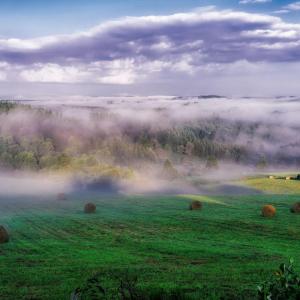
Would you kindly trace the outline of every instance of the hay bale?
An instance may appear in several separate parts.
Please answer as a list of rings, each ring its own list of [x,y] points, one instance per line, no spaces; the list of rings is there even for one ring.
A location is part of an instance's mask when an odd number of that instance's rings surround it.
[[[262,216],[265,217],[274,217],[276,213],[276,208],[274,206],[270,205],[265,205],[262,209]]]
[[[96,205],[92,203],[87,203],[84,207],[84,212],[87,213],[95,213],[96,209]]]
[[[66,200],[67,200],[67,197],[65,193],[61,193],[57,194],[57,200],[61,201]]]
[[[194,201],[190,204],[189,209],[192,210],[201,210],[202,208],[202,203],[199,201]]]
[[[6,229],[2,226],[0,226],[0,244],[5,243],[7,243],[9,240],[9,235]]]
[[[284,179],[289,180],[293,179],[289,176],[288,176]]]
[[[273,175],[269,176],[269,179],[275,179],[275,176],[271,176]]]
[[[291,208],[290,211],[293,213],[299,214],[300,212],[300,202],[295,203]]]

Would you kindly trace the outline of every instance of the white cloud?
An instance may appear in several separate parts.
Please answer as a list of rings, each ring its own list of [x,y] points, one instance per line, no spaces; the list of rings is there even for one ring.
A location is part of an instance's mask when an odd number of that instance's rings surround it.
[[[292,3],[291,3],[283,7],[283,9],[289,10],[296,11],[300,10],[300,1]]]
[[[84,81],[89,78],[89,74],[85,71],[78,68],[74,66],[61,66],[57,64],[36,64],[31,67],[20,72],[19,78],[26,81],[31,82],[43,82],[62,83],[60,82],[67,83],[73,83],[80,82]]]
[[[279,9],[281,10],[277,10],[272,13],[276,14],[286,14],[290,12],[290,10],[284,9]]]
[[[289,13],[293,11],[299,11],[300,9],[300,1],[296,1],[298,2],[294,2],[282,7],[282,9],[272,12],[275,14],[285,14]]]
[[[238,2],[241,4],[256,4],[272,2],[272,0],[242,0]]]

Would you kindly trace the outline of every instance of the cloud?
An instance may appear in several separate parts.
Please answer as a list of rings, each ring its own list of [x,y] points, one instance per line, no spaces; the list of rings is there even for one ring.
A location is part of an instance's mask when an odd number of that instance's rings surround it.
[[[117,84],[128,85],[154,78],[169,78],[176,77],[180,78],[184,74],[185,78],[196,76],[201,72],[222,66],[226,66],[243,61],[253,64],[260,63],[292,63],[300,61],[300,24],[285,23],[280,17],[229,10],[218,10],[213,7],[194,10],[193,12],[159,16],[128,17],[103,23],[89,30],[66,35],[50,36],[32,39],[0,39],[0,80],[36,82],[73,83]],[[260,2],[265,0],[254,0]]]
[[[250,4],[265,3],[272,2],[272,0],[242,0],[238,2],[241,4]]]
[[[62,66],[55,64],[50,63],[48,64],[36,64],[30,69],[23,70],[20,74],[20,78],[26,81],[31,82],[59,82],[74,83],[83,81],[88,74],[88,73],[77,68],[73,66]]]
[[[283,7],[284,9],[289,10],[296,11],[300,10],[300,1],[292,3],[291,3]]]
[[[277,10],[272,13],[276,14],[285,14],[290,12],[290,10],[284,9],[279,9],[281,10]]]
[[[287,5],[282,7],[282,9],[275,11],[273,12],[276,14],[284,14],[289,13],[293,11],[299,11],[300,9],[300,1],[296,1],[298,2],[291,3]]]

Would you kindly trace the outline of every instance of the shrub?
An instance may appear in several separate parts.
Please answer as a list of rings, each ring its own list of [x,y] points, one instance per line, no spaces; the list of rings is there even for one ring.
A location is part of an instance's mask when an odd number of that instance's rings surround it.
[[[263,170],[263,169],[267,168],[268,164],[268,163],[265,157],[263,156],[262,156],[257,163],[256,167],[259,169]]]
[[[219,164],[218,165],[218,161],[216,157],[210,156],[209,156],[206,162],[206,168],[209,169],[217,169]]]
[[[279,300],[286,300],[288,299],[293,300],[300,299],[300,278],[298,274],[294,270],[293,263],[293,259],[290,259],[289,265],[281,264],[278,271],[268,280],[259,286],[258,287],[258,300],[272,300],[274,299]]]
[[[271,217],[275,216],[276,212],[276,208],[274,206],[270,205],[265,205],[262,209],[262,216],[265,217]]]
[[[7,243],[9,240],[9,235],[6,229],[2,226],[0,226],[0,244],[5,243]]]
[[[87,213],[95,213],[96,209],[96,205],[92,203],[87,203],[84,207],[84,212]]]
[[[75,300],[102,299],[107,299],[106,296],[106,292],[99,280],[98,275],[95,276],[87,280],[85,284],[81,287],[77,288],[72,294],[71,296],[71,300]]]
[[[178,172],[169,159],[166,159],[163,166],[163,172],[162,170],[163,177],[164,177],[168,179],[172,180],[178,177]]]
[[[71,300],[186,300],[191,299],[184,290],[178,289],[165,290],[163,289],[142,289],[138,284],[138,277],[134,274],[128,271],[117,272],[119,271],[108,274],[100,273],[95,275],[74,291],[71,296]]]

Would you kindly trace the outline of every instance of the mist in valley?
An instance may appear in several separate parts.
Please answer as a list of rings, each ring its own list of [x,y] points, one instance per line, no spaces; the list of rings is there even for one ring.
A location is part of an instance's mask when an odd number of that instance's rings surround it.
[[[73,97],[1,102],[0,125],[0,194],[31,195],[54,195],[59,192],[74,192],[84,190],[91,190],[101,193],[132,194],[158,193],[165,194],[196,193],[205,194],[234,193],[234,191],[221,188],[245,177],[269,172],[290,171],[296,172],[300,165],[299,114],[299,99],[295,97],[260,98],[196,97],[175,97],[171,96],[141,97],[125,97]],[[236,193],[248,192],[237,188]]]

